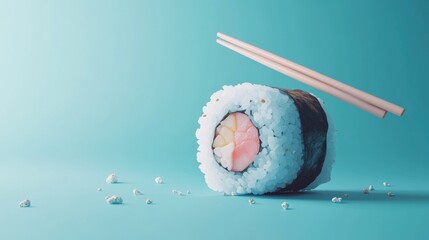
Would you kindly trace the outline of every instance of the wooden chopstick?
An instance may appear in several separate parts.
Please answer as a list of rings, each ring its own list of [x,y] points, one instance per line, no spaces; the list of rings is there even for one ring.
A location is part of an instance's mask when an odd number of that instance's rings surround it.
[[[325,83],[318,81],[313,78],[292,69],[279,64],[275,62],[240,47],[227,42],[221,39],[217,39],[217,43],[218,43],[226,47],[251,59],[264,65],[288,76],[304,83],[317,89],[325,92],[342,100],[347,102],[368,112],[371,113],[380,118],[384,118],[386,114],[386,111],[380,108],[370,104],[356,97],[339,90]]]
[[[404,113],[405,109],[401,107],[377,97],[365,92],[350,86],[339,81],[322,74],[274,54],[232,37],[222,33],[218,33],[217,36],[225,41],[233,44],[243,49],[247,50],[270,60],[286,67],[292,69],[310,77],[317,81],[320,81],[333,87],[348,94],[352,95],[357,98],[361,99],[366,102],[377,107],[393,113],[401,117]]]

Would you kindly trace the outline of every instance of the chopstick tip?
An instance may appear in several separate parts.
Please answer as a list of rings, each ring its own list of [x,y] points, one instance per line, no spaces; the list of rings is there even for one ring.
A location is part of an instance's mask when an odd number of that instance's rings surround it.
[[[217,40],[216,38],[216,42],[221,45],[225,46],[224,42],[225,44],[225,41],[223,40],[218,38]]]

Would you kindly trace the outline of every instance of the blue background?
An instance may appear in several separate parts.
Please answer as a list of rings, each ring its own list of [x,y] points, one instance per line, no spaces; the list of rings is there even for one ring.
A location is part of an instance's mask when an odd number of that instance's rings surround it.
[[[428,239],[429,199],[428,155],[429,119],[427,103],[429,52],[429,1],[333,1],[141,1],[37,1],[1,0],[0,9],[0,239],[7,239],[254,239],[330,239],[340,237],[350,239]],[[202,108],[212,93],[226,84],[236,84],[249,82],[313,92],[324,100],[337,128],[337,158],[331,182],[310,193],[278,196],[256,196],[257,205],[247,204],[249,196],[225,197],[207,188],[197,165],[195,132]],[[273,52],[405,107],[407,111],[402,119],[391,114],[382,120],[330,96],[304,85],[215,44],[218,30]],[[104,201],[105,194],[121,194],[126,204],[119,206],[109,206]],[[107,185],[103,180],[111,171],[118,174],[121,184]],[[332,204],[329,199],[347,192],[351,196],[342,204]],[[34,207],[22,210],[16,205],[24,198],[31,199]],[[192,190],[192,195],[179,197],[171,193],[171,189]],[[360,190],[372,183],[377,190],[365,196]],[[286,199],[293,208],[284,212],[279,204]],[[167,183],[155,186],[153,178],[161,175]],[[136,197],[130,192],[138,187],[145,195]],[[387,190],[380,184],[385,180],[393,185]],[[397,196],[391,199],[386,196],[386,191],[393,191]],[[155,205],[145,205],[145,198],[151,198]],[[97,193],[98,186],[105,190]]]

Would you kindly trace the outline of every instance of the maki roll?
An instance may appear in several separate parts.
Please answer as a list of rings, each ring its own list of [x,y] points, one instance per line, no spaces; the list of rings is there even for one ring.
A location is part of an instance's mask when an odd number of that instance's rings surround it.
[[[200,125],[196,132],[198,147],[197,159],[199,163],[207,184],[211,189],[228,194],[261,194],[277,192],[310,190],[330,180],[330,174],[334,158],[333,127],[319,99],[307,92],[299,90],[288,90],[247,83],[234,86],[224,86],[222,90],[214,93],[207,104],[203,109],[203,114],[198,121]]]

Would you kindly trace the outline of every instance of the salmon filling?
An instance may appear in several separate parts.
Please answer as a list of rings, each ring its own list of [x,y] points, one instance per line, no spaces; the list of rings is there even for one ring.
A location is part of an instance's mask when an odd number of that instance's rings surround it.
[[[216,131],[212,147],[213,147],[216,160],[225,168],[230,171],[240,172],[246,169],[253,162],[256,155],[258,154],[260,146],[258,131],[246,114],[237,112],[228,115],[219,125],[216,129]]]

